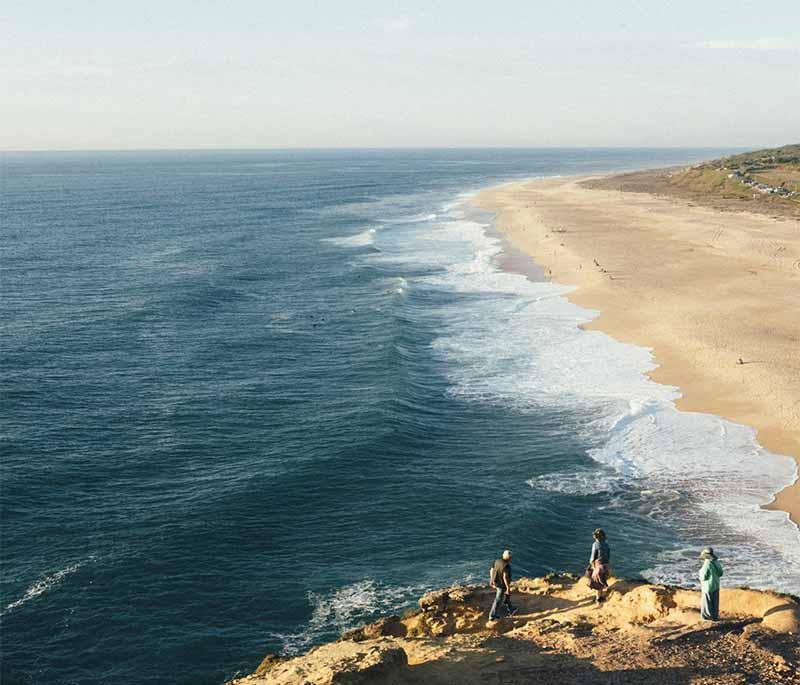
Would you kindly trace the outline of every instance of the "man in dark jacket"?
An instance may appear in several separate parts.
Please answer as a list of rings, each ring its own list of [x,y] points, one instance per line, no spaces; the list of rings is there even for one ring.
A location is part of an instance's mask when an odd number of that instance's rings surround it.
[[[495,561],[490,573],[490,587],[496,590],[496,595],[493,604],[491,608],[489,620],[494,621],[498,619],[497,611],[502,602],[505,606],[506,610],[509,616],[513,616],[518,611],[511,605],[511,565],[512,555],[509,550],[505,550],[500,558]]]

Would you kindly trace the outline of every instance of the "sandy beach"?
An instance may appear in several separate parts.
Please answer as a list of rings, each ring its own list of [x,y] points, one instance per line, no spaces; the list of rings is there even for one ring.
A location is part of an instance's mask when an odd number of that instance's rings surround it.
[[[756,428],[760,444],[772,452],[791,456],[800,464],[800,221],[790,216],[779,217],[744,211],[727,211],[677,198],[584,185],[588,179],[573,177],[512,183],[480,192],[474,200],[479,207],[496,213],[496,227],[512,247],[529,254],[553,281],[578,287],[568,296],[575,303],[601,312],[588,327],[601,330],[622,341],[652,348],[658,368],[650,375],[655,381],[679,387],[682,397],[677,404],[681,410],[711,413]],[[781,491],[770,506],[788,512],[795,524],[800,525],[800,480]]]

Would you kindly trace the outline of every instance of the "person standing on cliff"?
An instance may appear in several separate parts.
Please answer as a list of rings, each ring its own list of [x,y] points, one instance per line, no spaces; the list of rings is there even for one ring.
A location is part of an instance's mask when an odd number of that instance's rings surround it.
[[[607,542],[607,536],[603,529],[599,528],[594,531],[593,535],[594,541],[592,547],[589,565],[589,584],[591,589],[595,590],[596,594],[596,602],[600,603],[605,601],[608,588],[607,580],[609,575],[610,567],[610,548]]]
[[[490,571],[490,587],[496,590],[495,598],[491,608],[489,620],[494,621],[498,619],[497,612],[501,603],[505,605],[506,610],[509,616],[513,616],[518,611],[511,605],[511,566],[512,554],[509,550],[505,550],[502,554],[501,558],[497,559]]]
[[[701,619],[715,621],[719,620],[719,599],[720,579],[723,575],[722,566],[711,547],[707,547],[701,553],[699,557],[705,561],[699,572],[699,578],[701,582]]]

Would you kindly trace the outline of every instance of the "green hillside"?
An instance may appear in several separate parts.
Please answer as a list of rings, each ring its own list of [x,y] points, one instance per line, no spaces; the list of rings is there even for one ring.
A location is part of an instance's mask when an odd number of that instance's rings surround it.
[[[772,201],[800,203],[800,144],[792,144],[778,148],[753,151],[730,156],[700,164],[672,175],[671,180],[672,185],[690,190],[709,193],[726,198],[768,199]]]

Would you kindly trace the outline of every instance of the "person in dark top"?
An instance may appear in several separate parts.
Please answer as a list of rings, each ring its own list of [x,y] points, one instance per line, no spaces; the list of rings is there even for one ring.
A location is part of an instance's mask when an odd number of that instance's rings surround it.
[[[491,608],[489,620],[494,621],[498,619],[497,611],[502,602],[505,606],[506,610],[509,616],[513,616],[518,611],[511,605],[511,565],[512,555],[509,550],[505,550],[500,558],[495,561],[493,566],[490,571],[490,587],[495,589],[496,593],[494,601]]]
[[[596,599],[595,601],[599,603],[605,601],[608,589],[608,585],[607,581],[610,569],[610,549],[606,539],[607,537],[603,529],[598,528],[593,532],[594,541],[592,547],[589,565],[587,572],[589,579],[589,585],[596,593]]]

